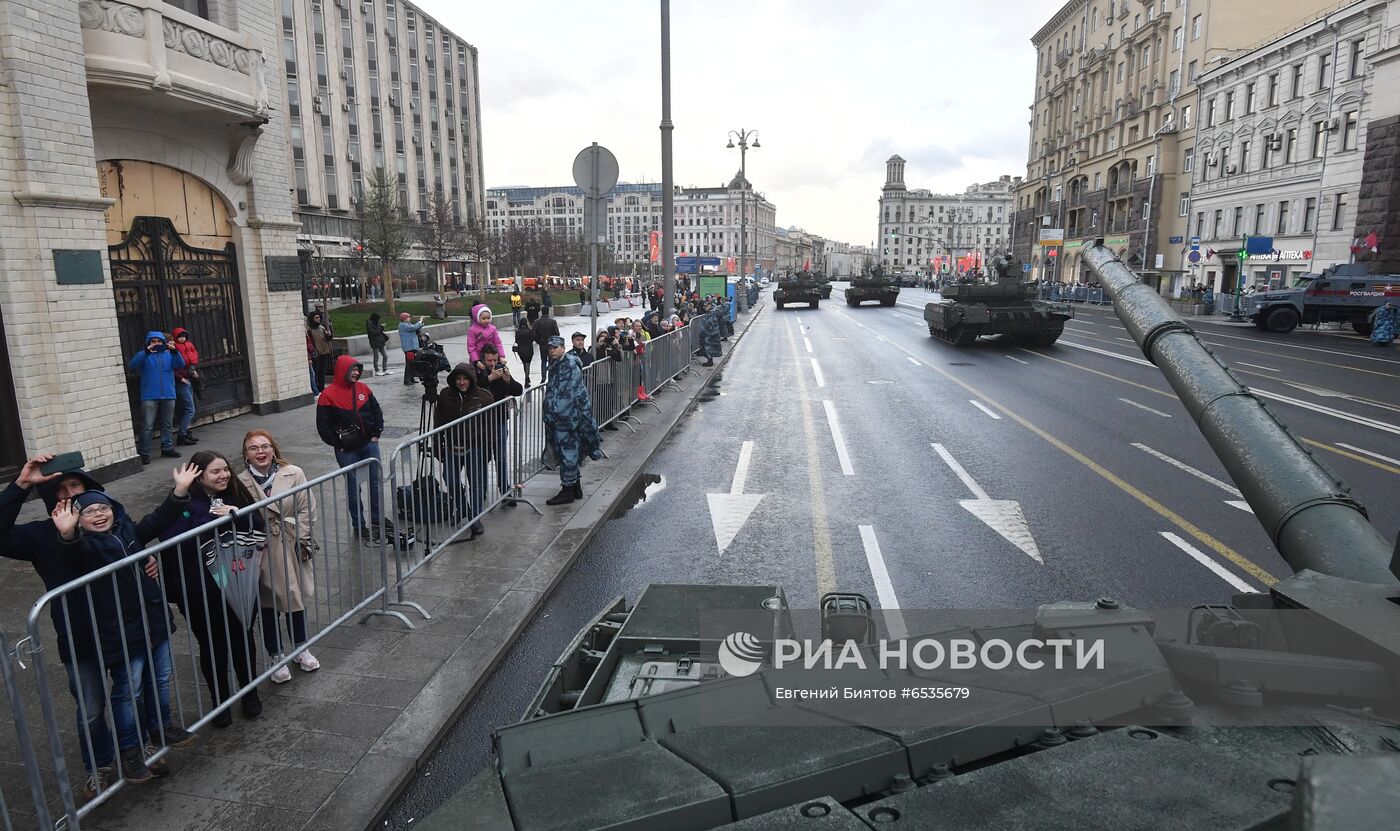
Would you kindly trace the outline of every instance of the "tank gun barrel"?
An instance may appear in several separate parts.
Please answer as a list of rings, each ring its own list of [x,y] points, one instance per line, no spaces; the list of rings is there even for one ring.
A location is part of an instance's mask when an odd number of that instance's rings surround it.
[[[1164,375],[1241,491],[1283,558],[1295,571],[1310,570],[1337,577],[1364,582],[1390,584],[1397,583],[1390,545],[1369,522],[1364,506],[1350,496],[1349,488],[1318,462],[1172,310],[1153,288],[1139,282],[1136,275],[1099,240],[1081,256],[1112,299],[1116,313],[1145,355]]]

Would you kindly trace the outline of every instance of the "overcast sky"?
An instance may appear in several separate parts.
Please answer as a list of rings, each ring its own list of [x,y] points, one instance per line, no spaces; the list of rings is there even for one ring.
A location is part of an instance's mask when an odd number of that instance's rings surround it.
[[[748,178],[777,208],[777,222],[855,244],[873,244],[885,160],[895,152],[907,159],[906,184],[951,193],[1004,174],[1024,175],[1035,57],[1028,39],[1062,4],[1043,0],[672,0],[671,27],[675,181],[679,185],[718,186],[739,170],[739,151],[725,149],[728,129],[758,129],[761,149],[748,152]],[[427,12],[479,49],[486,186],[572,184],[571,163],[578,150],[596,140],[618,156],[622,181],[660,181],[659,0],[494,0],[415,0]]]

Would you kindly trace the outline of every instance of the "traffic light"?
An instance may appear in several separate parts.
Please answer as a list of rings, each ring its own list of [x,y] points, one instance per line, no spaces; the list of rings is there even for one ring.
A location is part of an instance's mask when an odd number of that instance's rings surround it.
[[[1249,235],[1243,235],[1241,247],[1237,255],[1242,264],[1246,261],[1248,256],[1247,252]]]

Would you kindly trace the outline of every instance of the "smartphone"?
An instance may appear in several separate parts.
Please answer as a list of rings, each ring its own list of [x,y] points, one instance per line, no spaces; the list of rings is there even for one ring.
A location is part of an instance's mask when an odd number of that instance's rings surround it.
[[[81,452],[74,451],[57,455],[41,466],[40,471],[44,476],[81,469],[84,465],[84,458]]]
[[[215,497],[210,500],[210,507],[211,511],[220,508],[224,505],[224,500],[221,498]]]

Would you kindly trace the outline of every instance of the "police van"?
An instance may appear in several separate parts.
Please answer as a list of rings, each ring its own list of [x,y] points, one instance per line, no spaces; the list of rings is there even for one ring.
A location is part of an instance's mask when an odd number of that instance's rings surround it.
[[[1400,302],[1400,275],[1370,275],[1365,263],[1334,265],[1320,274],[1304,275],[1290,288],[1259,292],[1245,297],[1243,312],[1258,328],[1277,333],[1289,333],[1301,323],[1348,322],[1354,331],[1364,336],[1369,335],[1372,327],[1368,319],[1373,311],[1387,302]]]

